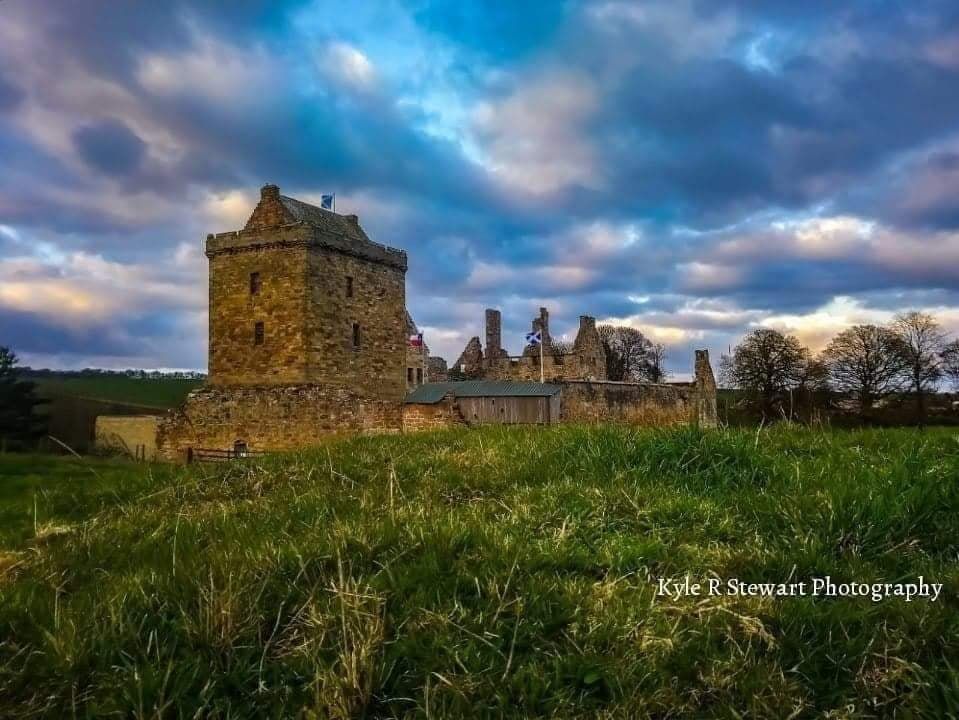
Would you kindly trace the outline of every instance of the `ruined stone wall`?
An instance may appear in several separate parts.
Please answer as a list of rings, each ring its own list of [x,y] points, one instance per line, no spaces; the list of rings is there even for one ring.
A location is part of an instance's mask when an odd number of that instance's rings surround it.
[[[408,336],[406,330],[405,271],[391,265],[381,264],[318,247],[312,247],[309,256],[309,307],[305,318],[307,339],[307,369],[309,382],[351,386],[361,394],[399,401],[405,397]],[[359,326],[359,345],[354,347],[353,324]]]
[[[561,418],[563,422],[599,423],[606,422],[659,426],[695,422],[696,418],[696,394],[691,386],[610,382],[565,381],[559,383],[563,386],[562,397]]]
[[[709,359],[708,350],[695,350],[694,381],[697,400],[697,412],[698,422],[701,427],[716,427],[718,423],[717,388],[714,376]]]
[[[444,358],[437,356],[430,356],[428,359],[427,382],[447,382],[449,375],[447,364]]]
[[[592,356],[582,357],[575,353],[557,354],[543,353],[543,373],[546,381],[590,378],[605,379],[605,362],[599,368]],[[538,354],[518,357],[505,357],[484,361],[477,377],[490,380],[540,381],[540,359]]]
[[[187,448],[231,449],[237,441],[244,442],[249,450],[289,450],[316,445],[323,437],[343,433],[368,432],[398,432],[402,426],[402,406],[400,402],[364,397],[341,385],[310,385],[205,387],[191,392],[181,407],[169,413],[160,424],[157,443],[160,456],[171,461],[183,460]]]
[[[300,383],[307,381],[308,375],[305,327],[308,303],[307,246],[303,229],[291,228],[273,234],[273,244],[252,244],[209,254],[209,383],[216,385],[232,384]],[[258,322],[263,322],[263,344],[255,344],[255,327]],[[251,292],[251,276],[258,272],[259,292]]]
[[[448,394],[441,402],[433,404],[406,404],[403,408],[403,432],[409,432],[456,427],[466,427],[467,424],[452,394]]]

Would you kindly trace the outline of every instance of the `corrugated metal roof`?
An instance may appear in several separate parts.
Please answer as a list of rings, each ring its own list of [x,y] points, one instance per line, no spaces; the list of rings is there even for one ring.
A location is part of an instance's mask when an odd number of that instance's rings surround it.
[[[406,403],[415,404],[434,404],[441,401],[448,392],[452,391],[455,397],[549,397],[561,392],[560,386],[535,382],[509,381],[463,381],[459,382],[427,383],[416,388],[406,397]]]

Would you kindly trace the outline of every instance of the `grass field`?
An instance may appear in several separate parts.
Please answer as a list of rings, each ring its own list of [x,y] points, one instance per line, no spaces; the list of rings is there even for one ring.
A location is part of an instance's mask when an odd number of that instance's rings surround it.
[[[29,378],[37,384],[38,394],[46,397],[61,396],[65,395],[97,400],[109,401],[162,409],[174,407],[180,404],[191,390],[201,385],[203,381],[171,378],[147,379],[140,379],[116,375],[104,375],[100,376],[49,376]]]
[[[954,430],[823,432],[810,430],[716,431],[560,427],[548,430],[484,430],[348,440],[305,453],[222,466],[170,469],[0,457],[5,505],[5,572],[0,578],[0,715],[66,717],[659,717],[785,718],[954,717],[959,713],[959,439]],[[773,582],[830,575],[837,581],[908,581],[919,575],[945,585],[938,601],[714,597],[656,598],[657,578],[687,575]]]

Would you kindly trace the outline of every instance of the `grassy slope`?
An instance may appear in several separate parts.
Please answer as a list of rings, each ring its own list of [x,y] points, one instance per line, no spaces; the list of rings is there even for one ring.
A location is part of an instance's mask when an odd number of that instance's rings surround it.
[[[65,395],[159,408],[168,408],[178,406],[190,391],[202,384],[202,380],[192,380],[171,378],[153,379],[138,379],[121,376],[104,375],[87,377],[67,376],[41,377],[30,378],[37,383],[38,394],[48,397]]]
[[[562,427],[549,430],[490,430],[357,439],[316,451],[249,464],[178,471],[168,478],[140,476],[142,500],[125,498],[72,531],[18,547],[20,564],[0,581],[0,714],[82,715],[261,716],[508,716],[805,717],[940,716],[959,711],[959,483],[959,441],[954,431],[768,432],[640,431]],[[947,585],[939,602],[709,598],[657,601],[652,578],[687,574],[769,581],[830,573],[836,580],[893,580],[922,574]]]

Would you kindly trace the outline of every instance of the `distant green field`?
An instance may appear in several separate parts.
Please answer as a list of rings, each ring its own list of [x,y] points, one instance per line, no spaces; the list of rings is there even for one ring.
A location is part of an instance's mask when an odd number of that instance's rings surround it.
[[[71,396],[159,408],[170,408],[180,405],[190,391],[202,384],[203,380],[190,380],[169,378],[153,379],[138,379],[115,375],[85,377],[71,376],[36,377],[31,378],[37,385],[39,394],[47,397],[60,396]]]
[[[225,464],[160,469],[100,462],[0,456],[5,552],[0,553],[0,717],[594,718],[946,718],[959,716],[959,434],[949,429],[840,431],[783,428],[712,431],[560,426],[548,429],[488,427],[477,430],[355,438],[305,452]],[[937,600],[904,598],[657,596],[658,579],[688,576],[696,583],[713,578],[778,583],[829,576],[837,583],[937,582],[945,586]]]

